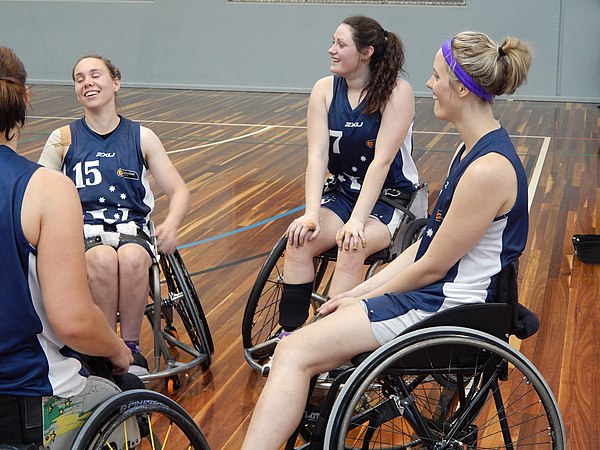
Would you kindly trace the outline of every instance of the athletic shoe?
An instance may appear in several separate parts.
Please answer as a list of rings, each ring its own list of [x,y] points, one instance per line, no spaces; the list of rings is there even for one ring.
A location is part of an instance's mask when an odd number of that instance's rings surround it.
[[[261,373],[264,377],[268,376],[269,373],[272,365],[272,362],[273,356],[269,356],[269,360],[266,364],[262,366]],[[282,329],[281,331],[274,336],[274,339],[278,342],[287,337],[293,333],[293,331],[288,332]]]
[[[275,337],[276,341],[278,342],[285,338],[286,337],[292,334],[293,331],[287,332],[289,331],[281,330]]]
[[[130,366],[128,372],[133,374],[137,376],[145,375],[149,373],[149,368],[148,363],[145,357],[141,353],[139,347],[134,348],[136,349],[132,349],[133,362]]]

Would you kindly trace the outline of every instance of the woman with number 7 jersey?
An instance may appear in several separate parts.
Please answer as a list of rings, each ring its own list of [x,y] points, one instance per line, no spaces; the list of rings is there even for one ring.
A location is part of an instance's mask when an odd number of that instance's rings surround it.
[[[333,74],[317,80],[310,95],[307,118],[308,161],[305,177],[306,212],[291,223],[286,232],[288,243],[285,251],[283,291],[280,306],[280,324],[284,331],[281,337],[301,326],[307,318],[314,276],[313,257],[337,245],[338,249],[336,268],[329,291],[332,296],[351,289],[362,281],[362,266],[368,256],[389,246],[394,231],[403,218],[401,211],[379,199],[384,190],[409,198],[418,185],[418,173],[412,158],[412,128],[415,111],[413,90],[409,83],[398,76],[403,72],[404,56],[403,44],[395,33],[385,30],[376,20],[362,16],[350,16],[341,23],[333,35],[332,44],[328,51],[331,61],[330,69]],[[323,182],[328,172],[333,175],[323,193]]]

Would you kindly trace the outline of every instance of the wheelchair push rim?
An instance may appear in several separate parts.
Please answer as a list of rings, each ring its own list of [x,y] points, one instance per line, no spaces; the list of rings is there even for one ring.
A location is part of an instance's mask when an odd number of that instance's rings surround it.
[[[353,373],[337,397],[327,424],[324,449],[373,448],[389,449],[428,448],[443,449],[466,448],[512,448],[565,449],[565,434],[562,419],[552,392],[536,368],[521,354],[501,340],[480,331],[456,327],[432,327],[398,337],[371,354]],[[434,363],[422,372],[403,366],[403,362],[415,355],[422,355],[432,349],[448,349],[447,345],[468,346],[477,356],[487,352],[490,361],[501,363],[481,371],[477,379],[473,378],[478,372],[470,372],[463,368],[443,371],[436,369]],[[467,373],[467,380],[459,390],[455,382],[463,383]]]

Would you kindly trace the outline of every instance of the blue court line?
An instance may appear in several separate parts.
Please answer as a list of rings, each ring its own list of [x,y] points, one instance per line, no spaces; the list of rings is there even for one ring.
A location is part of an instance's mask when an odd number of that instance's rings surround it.
[[[183,249],[199,245],[208,242],[212,241],[226,237],[254,228],[258,227],[273,221],[295,213],[305,208],[306,206],[302,205],[286,212],[253,224],[225,233],[191,243],[181,245],[176,248]]]

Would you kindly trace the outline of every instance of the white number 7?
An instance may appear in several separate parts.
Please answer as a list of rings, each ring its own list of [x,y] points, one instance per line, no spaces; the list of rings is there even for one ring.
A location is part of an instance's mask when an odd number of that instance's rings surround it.
[[[330,136],[336,138],[333,144],[333,153],[338,154],[342,153],[340,152],[339,143],[343,133],[342,131],[332,130],[330,128],[329,132]]]

